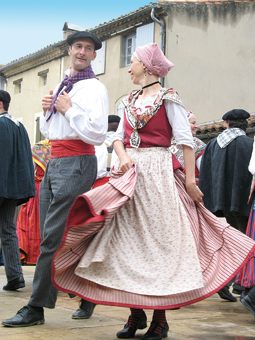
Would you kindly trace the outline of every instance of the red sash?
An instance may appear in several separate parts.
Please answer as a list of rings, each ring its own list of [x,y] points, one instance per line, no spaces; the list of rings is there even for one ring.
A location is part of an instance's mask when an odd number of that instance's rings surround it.
[[[84,142],[80,140],[59,140],[55,141],[51,141],[51,150],[50,148],[51,158],[53,158],[70,157],[84,155],[95,155],[95,149],[94,145],[91,145]]]

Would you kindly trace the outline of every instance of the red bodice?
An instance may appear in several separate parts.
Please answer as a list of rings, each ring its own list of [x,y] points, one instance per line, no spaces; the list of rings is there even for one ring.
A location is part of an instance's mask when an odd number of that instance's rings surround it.
[[[171,145],[172,129],[170,125],[166,113],[166,109],[163,103],[157,112],[149,121],[145,126],[138,130],[139,135],[141,139],[140,148],[161,147],[168,147]],[[130,125],[127,120],[126,115],[124,115],[124,120],[125,136],[124,143],[127,148],[130,148],[130,137],[133,131],[133,129]]]

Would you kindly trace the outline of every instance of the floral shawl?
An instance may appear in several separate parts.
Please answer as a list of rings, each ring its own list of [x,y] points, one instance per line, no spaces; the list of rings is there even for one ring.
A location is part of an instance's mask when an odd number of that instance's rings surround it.
[[[169,100],[180,105],[184,107],[184,106],[177,92],[172,89],[162,88],[158,93],[154,102],[152,106],[148,107],[143,113],[139,114],[137,112],[137,108],[135,107],[135,103],[139,96],[143,92],[140,90],[132,91],[122,102],[125,108],[126,118],[130,125],[133,129],[133,133],[131,134],[130,141],[130,146],[136,148],[140,146],[141,139],[138,133],[138,130],[145,126],[148,121],[156,114],[163,102],[163,100]]]

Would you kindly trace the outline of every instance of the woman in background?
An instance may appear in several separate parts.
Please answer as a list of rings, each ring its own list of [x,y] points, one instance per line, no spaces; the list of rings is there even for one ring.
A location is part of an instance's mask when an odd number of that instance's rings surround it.
[[[40,253],[40,246],[41,238],[40,234],[39,211],[39,193],[41,182],[44,176],[45,170],[50,158],[50,141],[46,139],[35,144],[32,149],[32,158],[34,163],[35,173],[35,184],[36,196],[31,198],[27,203],[23,204],[20,210],[17,221],[17,233],[19,244],[20,251],[20,255],[22,263],[31,264],[36,264],[38,257]]]
[[[199,171],[202,158],[202,155],[206,146],[206,145],[203,141],[196,137],[195,137],[197,130],[196,118],[192,112],[193,111],[187,111],[187,116],[190,126],[194,144],[195,152],[195,175],[196,183],[198,186],[199,176]],[[183,151],[183,150],[177,147],[177,143],[173,137],[171,145],[170,150],[175,156],[180,164],[182,168],[183,173],[186,173],[184,164]]]

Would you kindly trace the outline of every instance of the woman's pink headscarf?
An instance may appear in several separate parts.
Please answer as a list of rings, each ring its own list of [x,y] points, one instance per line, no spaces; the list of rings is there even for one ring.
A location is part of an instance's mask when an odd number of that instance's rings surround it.
[[[137,47],[134,53],[134,56],[146,66],[146,70],[149,74],[153,74],[158,75],[161,79],[161,77],[165,77],[174,65],[173,63],[166,58],[162,51],[156,43],[149,43],[149,44],[142,46]]]

